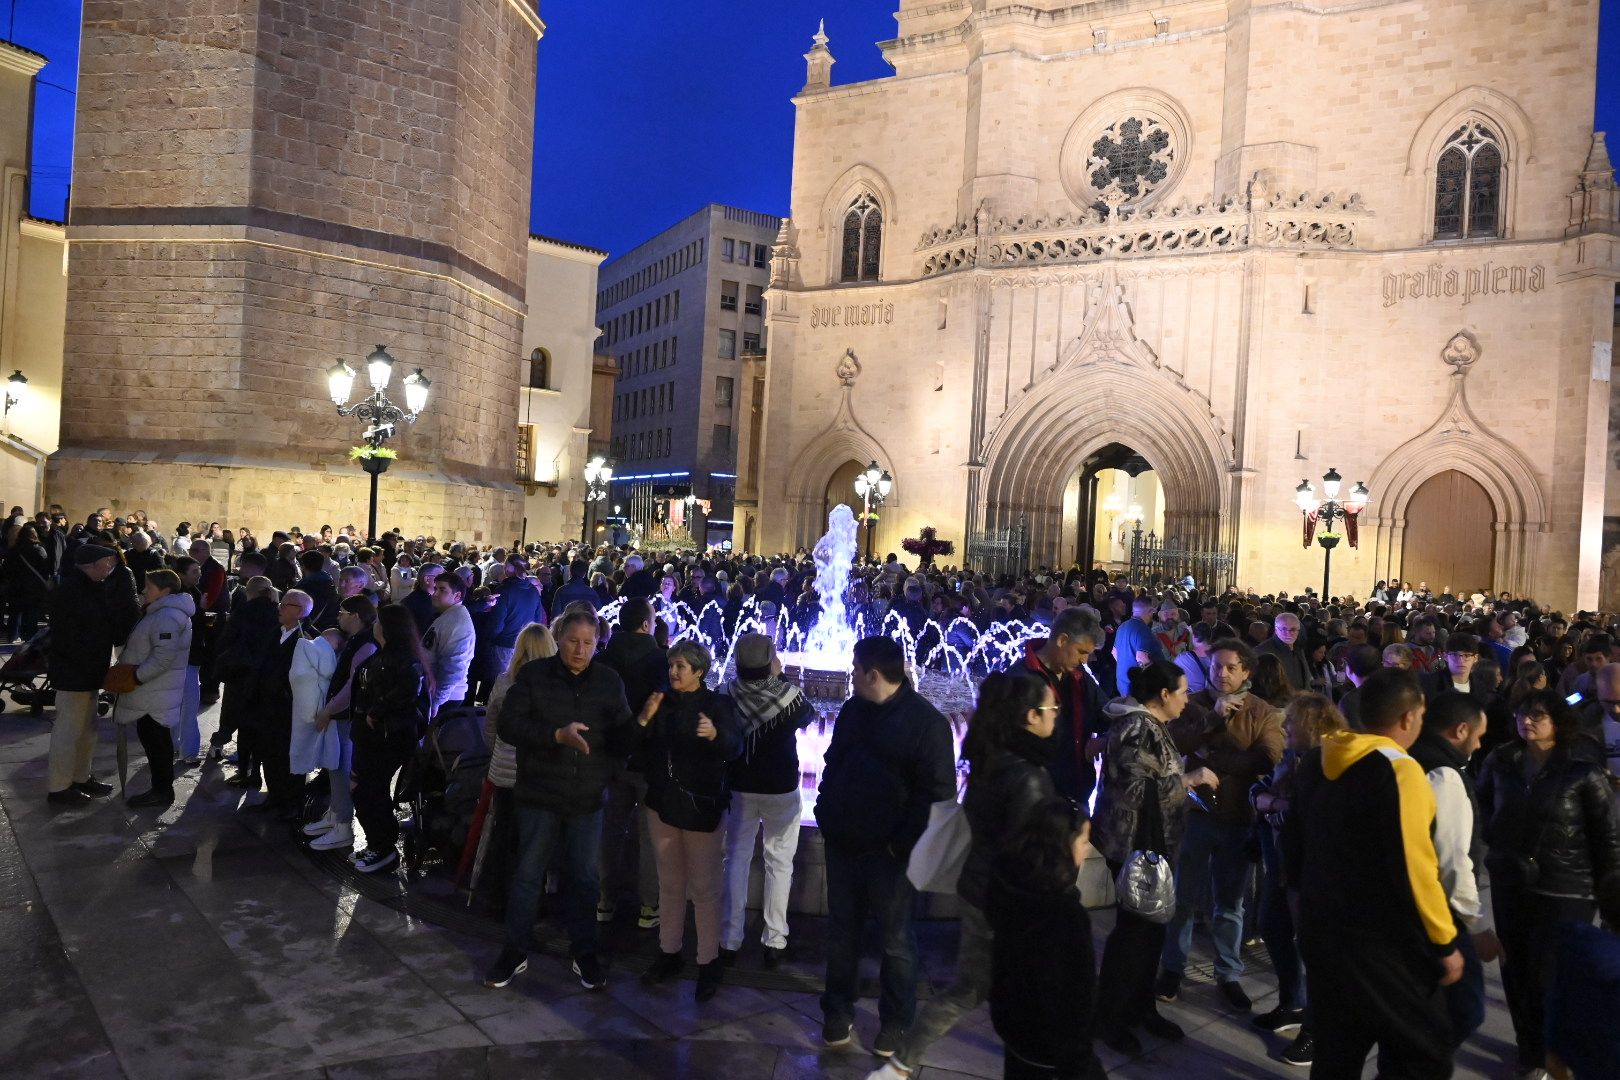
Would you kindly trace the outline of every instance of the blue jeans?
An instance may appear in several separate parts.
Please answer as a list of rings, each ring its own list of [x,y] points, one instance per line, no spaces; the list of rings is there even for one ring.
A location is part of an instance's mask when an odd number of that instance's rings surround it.
[[[1258,825],[1264,873],[1259,894],[1259,929],[1277,975],[1278,983],[1278,1006],[1287,1009],[1302,1009],[1305,1005],[1305,987],[1304,970],[1291,911],[1288,905],[1280,854],[1273,828],[1263,822]]]
[[[330,790],[329,810],[338,824],[347,825],[352,823],[354,812],[351,787],[353,759],[353,745],[351,740],[352,720],[334,720],[337,729],[340,746],[339,768],[328,770]]]
[[[573,957],[596,955],[598,946],[595,910],[598,899],[598,863],[602,825],[602,810],[580,815],[566,815],[514,800],[518,837],[517,858],[510,887],[506,915],[509,944],[527,953],[535,947],[534,934],[545,873],[559,842],[562,846],[564,877],[564,921]]]
[[[1486,1011],[1486,997],[1483,969],[1471,936],[1465,929],[1457,935],[1456,945],[1464,963],[1463,974],[1458,982],[1443,988],[1447,1011],[1453,1029],[1454,1045],[1459,1046],[1482,1025]],[[1459,928],[1463,925],[1460,919],[1455,919]]]
[[[1213,901],[1212,933],[1216,954],[1216,975],[1219,982],[1236,981],[1241,975],[1244,901],[1250,870],[1246,849],[1250,825],[1219,822],[1208,813],[1196,810],[1189,812],[1176,871],[1177,912],[1168,926],[1161,962],[1162,969],[1178,974],[1184,973],[1192,942],[1192,919],[1195,911],[1204,905],[1206,898]]]
[[[854,853],[828,844],[824,850],[828,907],[826,950],[827,971],[821,1008],[828,1023],[852,1023],[858,991],[858,975],[862,941],[868,916],[879,920],[881,938],[879,1017],[882,1027],[899,1030],[909,1028],[915,1018],[917,950],[913,924],[914,889],[905,875],[907,863],[882,849]]]

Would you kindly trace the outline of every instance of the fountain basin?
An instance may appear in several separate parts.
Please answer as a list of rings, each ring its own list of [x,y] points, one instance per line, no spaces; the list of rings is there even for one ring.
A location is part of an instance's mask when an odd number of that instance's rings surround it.
[[[841,667],[831,666],[827,660],[802,652],[780,652],[779,656],[785,679],[799,686],[810,700],[841,703],[849,697],[852,689],[850,668],[847,662]]]

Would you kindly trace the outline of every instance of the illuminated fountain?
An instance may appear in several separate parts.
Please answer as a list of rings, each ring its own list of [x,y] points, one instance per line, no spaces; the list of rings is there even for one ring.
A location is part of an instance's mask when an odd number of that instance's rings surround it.
[[[830,513],[828,531],[817,543],[811,555],[816,565],[815,588],[822,612],[806,636],[801,649],[779,653],[785,678],[799,685],[811,699],[841,702],[849,697],[853,646],[857,639],[855,630],[847,616],[843,598],[848,586],[857,548],[857,526],[852,510],[847,505],[839,504]]]

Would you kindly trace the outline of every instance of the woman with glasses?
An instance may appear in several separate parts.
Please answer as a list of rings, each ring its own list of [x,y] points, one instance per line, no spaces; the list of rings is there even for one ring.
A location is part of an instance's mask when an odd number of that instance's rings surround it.
[[[907,1077],[921,1065],[928,1049],[968,1013],[987,1000],[991,989],[993,931],[986,911],[996,854],[1042,803],[1058,797],[1048,769],[1056,760],[1060,744],[1054,736],[1059,705],[1048,683],[1033,672],[1020,669],[988,676],[982,685],[962,748],[970,776],[963,802],[971,833],[971,846],[956,889],[962,901],[961,928],[955,985],[922,1009],[897,1052],[875,1077]]]
[[[1534,1075],[1548,1066],[1543,1021],[1557,928],[1564,923],[1591,924],[1596,908],[1597,888],[1620,873],[1620,822],[1607,776],[1582,737],[1575,712],[1556,691],[1542,689],[1523,695],[1515,711],[1516,739],[1496,749],[1486,761],[1476,786],[1488,856],[1493,914],[1503,953],[1503,986],[1515,1030],[1520,1076]]]

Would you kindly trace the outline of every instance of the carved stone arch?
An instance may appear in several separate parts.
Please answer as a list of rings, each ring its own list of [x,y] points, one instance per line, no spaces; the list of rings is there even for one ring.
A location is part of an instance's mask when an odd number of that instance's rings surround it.
[[[1421,242],[1429,243],[1434,235],[1435,171],[1440,152],[1453,132],[1472,119],[1489,126],[1500,139],[1503,156],[1501,238],[1514,238],[1517,183],[1524,166],[1535,163],[1532,125],[1528,114],[1510,96],[1484,86],[1466,87],[1437,105],[1418,127],[1409,146],[1406,170],[1414,205],[1421,207]]]
[[[1400,576],[1404,550],[1407,510],[1414,494],[1426,480],[1448,470],[1457,470],[1480,484],[1493,504],[1497,537],[1492,587],[1522,593],[1530,591],[1531,573],[1539,546],[1538,535],[1547,529],[1546,496],[1528,458],[1513,444],[1481,425],[1465,399],[1466,369],[1453,372],[1451,396],[1441,416],[1428,430],[1396,448],[1376,467],[1369,482],[1375,509],[1377,576],[1385,579]]]
[[[786,495],[792,519],[788,524],[789,533],[797,544],[810,545],[826,531],[826,521],[817,520],[827,486],[836,471],[849,460],[860,462],[877,461],[880,467],[891,475],[892,487],[884,505],[895,508],[901,504],[904,477],[896,468],[894,460],[878,439],[862,425],[854,413],[852,395],[859,372],[859,362],[852,351],[846,351],[835,372],[842,385],[838,410],[830,423],[806,443],[789,468]]]
[[[1093,362],[1071,365],[1039,383],[1012,405],[995,427],[981,459],[986,462],[982,531],[996,532],[1025,520],[1029,526],[1033,562],[1054,564],[1059,558],[1063,489],[1088,456],[1109,443],[1123,443],[1140,453],[1153,467],[1165,492],[1165,534],[1180,537],[1190,548],[1213,549],[1231,546],[1231,538],[1223,535],[1223,513],[1229,505],[1230,454],[1226,438],[1203,402],[1168,374],[1118,360],[1101,357]]]
[[[1083,178],[1087,173],[1092,141],[1105,126],[1128,115],[1134,110],[1146,110],[1163,123],[1173,139],[1175,153],[1172,167],[1164,181],[1143,199],[1130,203],[1133,210],[1149,207],[1162,200],[1179,185],[1192,158],[1194,127],[1187,111],[1175,98],[1154,87],[1138,86],[1118,90],[1108,94],[1089,105],[1070,126],[1060,149],[1059,174],[1067,195],[1077,207],[1090,208],[1094,201]]]
[[[839,268],[844,216],[853,202],[863,193],[869,193],[876,199],[882,212],[883,235],[880,256],[879,281],[889,280],[894,276],[890,271],[891,259],[897,257],[894,228],[899,222],[898,203],[893,187],[879,170],[865,163],[857,163],[840,175],[829,188],[819,216],[818,231],[823,236],[826,261],[826,279],[829,284],[839,284]]]

